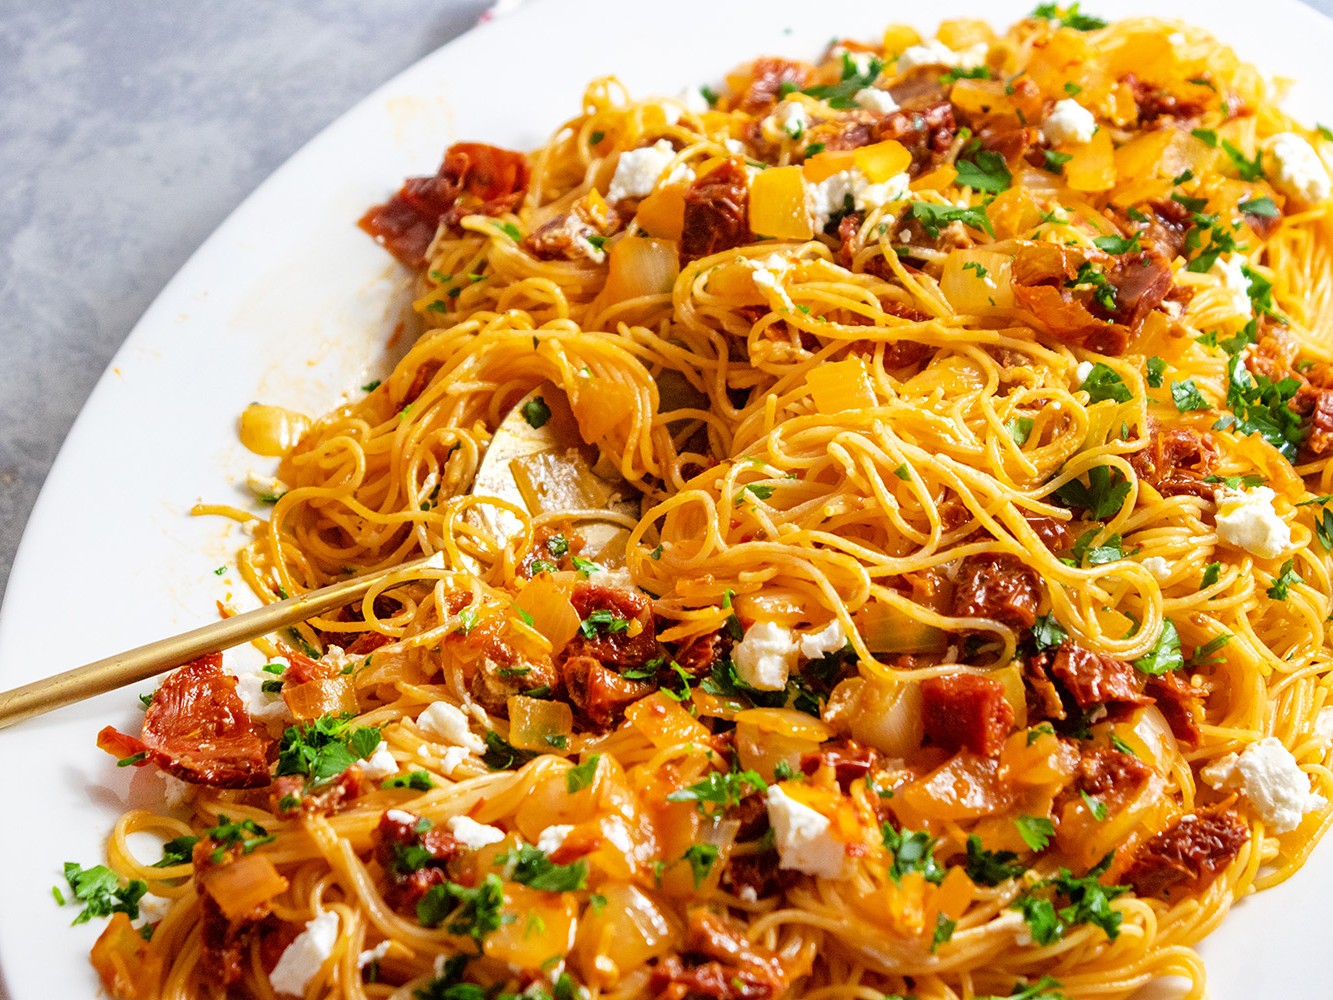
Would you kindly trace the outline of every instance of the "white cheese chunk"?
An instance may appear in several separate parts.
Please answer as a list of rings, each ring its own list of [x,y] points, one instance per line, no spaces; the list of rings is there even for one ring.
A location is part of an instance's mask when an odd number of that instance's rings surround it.
[[[677,98],[691,113],[702,114],[710,110],[711,106],[701,87],[686,87],[681,90]]]
[[[796,666],[799,653],[799,646],[793,633],[779,624],[771,622],[756,622],[747,629],[742,640],[733,648],[733,661],[740,676],[747,684],[760,690],[776,691],[785,689],[790,671]]]
[[[1261,486],[1248,491],[1220,488],[1217,492],[1216,528],[1219,539],[1226,544],[1242,549],[1262,558],[1274,558],[1291,545],[1291,535],[1289,527],[1276,513],[1273,506],[1274,490]]]
[[[1250,280],[1244,273],[1245,258],[1235,253],[1217,258],[1209,272],[1220,278],[1230,307],[1233,312],[1248,319],[1252,314],[1252,304],[1249,296]]]
[[[1043,124],[1042,129],[1043,136],[1050,145],[1059,145],[1071,142],[1078,143],[1087,143],[1093,136],[1097,128],[1095,116],[1071,97],[1057,102]]]
[[[779,254],[771,254],[766,257],[747,260],[745,265],[752,270],[752,279],[759,290],[770,292],[777,297],[784,307],[791,312],[795,306],[782,284],[782,279],[791,269],[791,264]]]
[[[1200,776],[1213,788],[1238,788],[1271,832],[1282,834],[1296,829],[1304,814],[1321,808],[1328,803],[1322,796],[1312,792],[1309,778],[1300,768],[1296,760],[1282,743],[1274,737],[1267,737],[1250,745],[1239,755],[1229,754],[1203,769]]]
[[[537,842],[535,846],[546,854],[550,854],[557,850],[562,845],[569,834],[575,828],[571,824],[558,824],[546,827],[539,833]]]
[[[1164,582],[1171,574],[1171,568],[1169,563],[1163,557],[1157,556],[1146,557],[1142,562],[1142,566],[1159,582]]]
[[[860,90],[853,95],[853,101],[857,107],[883,114],[887,114],[897,111],[899,106],[891,94],[887,91],[874,88],[865,88]]]
[[[660,139],[652,145],[621,153],[605,199],[613,205],[623,200],[643,198],[652,193],[662,176],[676,156],[676,151],[668,140]],[[689,180],[694,178],[694,171],[684,164],[672,170],[666,181],[671,184],[678,180]]]
[[[1326,742],[1333,742],[1333,707],[1326,707],[1321,709],[1316,718],[1314,729],[1316,737]]]
[[[387,953],[391,945],[390,941],[386,939],[373,948],[361,951],[358,957],[358,969],[364,969],[368,966],[383,959]]]
[[[428,736],[448,744],[464,747],[473,752],[482,753],[485,749],[485,745],[481,738],[471,732],[467,715],[455,705],[442,701],[431,704],[417,717],[417,724]]]
[[[237,680],[236,690],[248,715],[255,721],[261,723],[281,723],[290,721],[293,717],[282,696],[280,691],[268,692],[263,690],[264,682],[279,680],[281,674],[257,670],[236,674]],[[280,658],[272,661],[286,668],[289,666],[286,660]]]
[[[788,796],[779,784],[773,784],[767,790],[767,809],[779,856],[779,867],[829,879],[843,879],[848,873],[845,844],[833,834],[831,821],[820,813]]]
[[[1284,132],[1273,136],[1267,141],[1264,159],[1268,178],[1275,188],[1294,200],[1308,205],[1325,200],[1330,196],[1330,178],[1321,158],[1307,140],[1294,133]]]
[[[311,980],[317,975],[322,965],[330,956],[337,941],[339,921],[336,912],[324,911],[306,924],[304,929],[283,952],[277,964],[269,976],[271,986],[276,993],[302,997]]]
[[[469,817],[460,815],[452,817],[447,821],[447,827],[451,835],[465,847],[474,850],[504,841],[506,835],[502,829],[479,823]]]
[[[788,98],[778,105],[770,115],[765,118],[761,124],[762,135],[770,142],[779,143],[784,139],[800,140],[810,123],[809,114],[804,104],[798,100]]]
[[[361,762],[361,768],[363,777],[370,781],[377,782],[397,774],[398,770],[398,763],[388,748],[386,742],[382,740],[368,758]]]
[[[982,41],[962,50],[953,50],[938,39],[931,39],[922,44],[910,46],[899,55],[896,66],[900,74],[919,66],[940,66],[968,70],[975,69],[985,65],[989,47]]]
[[[835,618],[824,628],[816,632],[799,634],[798,640],[801,656],[811,660],[818,659],[829,653],[837,652],[846,646],[848,638],[840,622]]]
[[[1094,367],[1093,362],[1083,361],[1077,364],[1075,371],[1075,380],[1077,385],[1081,387],[1086,382]]]
[[[445,774],[452,776],[454,771],[469,755],[468,747],[458,746],[453,746],[446,749],[440,758],[440,767]]]
[[[401,824],[414,825],[418,822],[418,817],[404,810],[396,809],[390,809],[384,814],[390,821]]]
[[[907,173],[897,174],[878,184],[871,182],[857,167],[833,174],[821,182],[806,185],[807,205],[813,217],[814,230],[819,233],[825,229],[834,215],[846,211],[849,196],[855,210],[868,213],[903,198],[907,193],[910,179]]]
[[[165,800],[168,807],[174,809],[184,804],[193,797],[193,785],[163,771],[158,771],[164,782],[164,790]]]

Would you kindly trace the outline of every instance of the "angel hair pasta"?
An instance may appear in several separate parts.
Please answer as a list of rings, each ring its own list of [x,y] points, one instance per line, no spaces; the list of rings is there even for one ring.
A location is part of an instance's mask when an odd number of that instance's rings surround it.
[[[1103,21],[1047,5],[1000,36],[979,21],[946,21],[931,39],[899,26],[870,41],[837,40],[815,63],[765,56],[677,99],[632,100],[613,78],[593,81],[577,114],[530,154],[463,142],[361,222],[416,275],[417,339],[383,382],[306,427],[281,462],[241,567],[265,601],[435,554],[386,578],[364,601],[262,645],[270,664],[236,678],[211,656],[169,677],[152,699],[140,737],[104,731],[107,750],[178,778],[174,807],[125,814],[110,843],[112,918],[92,957],[116,997],[654,998],[658,1000],[1123,998],[1157,977],[1178,976],[1201,998],[1206,972],[1192,948],[1240,898],[1290,877],[1327,826],[1333,453],[1330,136],[1289,120],[1265,79],[1201,30],[1156,20]],[[502,461],[518,492],[494,493],[485,461],[508,414],[566,444]],[[163,859],[134,854],[131,833],[167,840]]]

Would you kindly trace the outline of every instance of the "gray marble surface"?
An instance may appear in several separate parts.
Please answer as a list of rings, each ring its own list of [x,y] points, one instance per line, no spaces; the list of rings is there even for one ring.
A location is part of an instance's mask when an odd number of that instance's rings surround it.
[[[327,0],[302,4],[235,0],[205,5],[166,0],[0,0],[0,592],[4,587],[25,522],[56,451],[97,378],[144,310],[185,259],[254,187],[320,129],[382,81],[473,25],[490,0]],[[1333,15],[1333,0],[1313,0],[1314,7]]]

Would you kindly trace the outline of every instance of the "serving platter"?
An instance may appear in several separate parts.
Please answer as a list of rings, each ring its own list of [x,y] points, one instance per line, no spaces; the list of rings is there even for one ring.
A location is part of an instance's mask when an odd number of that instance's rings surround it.
[[[717,82],[730,67],[762,52],[812,58],[834,35],[875,38],[889,21],[908,21],[929,34],[941,17],[983,17],[1000,28],[1031,10],[1028,0],[939,0],[929,5],[899,3],[681,0],[665,5],[608,0],[538,0],[445,46],[376,91],[323,132],[261,186],[187,262],[135,328],[94,391],[49,476],[18,552],[0,619],[0,687],[9,688],[213,619],[218,599],[245,598],[233,555],[245,537],[221,519],[189,516],[197,501],[252,505],[246,474],[272,474],[273,462],[247,453],[237,441],[237,416],[253,400],[317,414],[382,373],[407,299],[407,275],[354,226],[358,216],[410,174],[433,173],[447,144],[466,138],[518,148],[534,147],[577,111],[584,85],[595,77],[614,73],[637,95],[676,94],[685,86]],[[70,928],[73,910],[57,907],[50,894],[65,861],[102,862],[106,835],[123,808],[158,800],[164,786],[149,770],[120,769],[94,746],[97,730],[109,723],[133,732],[140,716],[135,692],[124,690],[0,733],[6,807],[0,846],[8,865],[0,884],[0,972],[10,1000],[97,997],[100,988],[86,958],[101,921]],[[1326,900],[1333,888],[1333,844],[1324,844],[1290,882],[1239,905],[1203,947],[1214,1000],[1329,997],[1323,926]],[[1109,18],[1148,13],[1198,22],[1266,71],[1296,78],[1286,106],[1305,122],[1333,119],[1333,23],[1294,0],[1270,0],[1260,8],[1241,0],[1094,2],[1088,11]]]

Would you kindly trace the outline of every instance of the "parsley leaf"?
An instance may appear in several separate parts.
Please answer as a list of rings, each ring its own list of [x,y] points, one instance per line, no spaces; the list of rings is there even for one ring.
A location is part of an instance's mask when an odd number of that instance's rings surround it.
[[[940,945],[950,940],[956,927],[956,921],[948,918],[940,912],[937,916],[936,926],[932,937],[931,952],[935,953]]]
[[[529,886],[540,891],[553,892],[579,891],[587,887],[588,864],[582,859],[566,865],[555,864],[544,851],[529,845],[523,845],[515,850],[499,855],[496,859],[496,864],[506,866],[508,877],[515,881]]]
[[[1294,559],[1287,559],[1281,567],[1279,575],[1267,590],[1267,595],[1275,600],[1283,601],[1287,599],[1291,585],[1297,583],[1305,583],[1303,579],[1294,569]]]
[[[1080,790],[1080,795],[1084,803],[1096,821],[1101,822],[1107,818],[1108,812],[1108,806],[1103,802],[1093,798],[1084,790]]]
[[[1265,196],[1241,202],[1237,205],[1237,209],[1243,214],[1263,218],[1275,218],[1280,214],[1275,202],[1269,197]]]
[[[547,423],[551,416],[551,411],[542,397],[537,396],[522,405],[521,414],[532,429],[539,429]]]
[[[225,848],[235,845],[239,845],[243,854],[249,854],[257,848],[276,840],[276,835],[270,834],[253,820],[248,818],[237,822],[231,821],[226,814],[218,814],[219,824],[202,832],[217,845],[210,856],[214,863],[220,863],[227,852]]]
[[[76,924],[84,923],[95,917],[107,917],[116,912],[124,912],[131,920],[139,917],[139,902],[147,890],[147,883],[142,880],[130,880],[122,887],[120,875],[106,866],[98,865],[86,869],[73,862],[66,862],[63,867],[64,876],[71,889],[76,900],[85,904],[71,923]],[[57,898],[63,900],[57,888]]]
[[[1147,377],[1146,378],[1147,385],[1152,388],[1157,388],[1163,386],[1163,378],[1167,365],[1165,361],[1159,357],[1154,356],[1148,358],[1146,364]]]
[[[1093,242],[1098,248],[1108,253],[1118,255],[1139,251],[1139,233],[1135,232],[1130,240],[1117,235],[1104,236],[1095,238]]]
[[[1216,584],[1220,580],[1221,562],[1213,562],[1206,565],[1204,571],[1200,584],[1200,590],[1205,590]]]
[[[626,632],[629,627],[629,621],[620,617],[608,609],[596,609],[589,613],[587,617],[580,622],[579,633],[586,638],[593,639],[601,635],[612,635]]]
[[[980,191],[997,193],[1008,189],[1012,181],[1012,176],[1002,155],[995,151],[978,149],[968,159],[958,158],[954,165],[957,171],[956,184],[961,187],[967,187]]]
[[[527,763],[539,755],[534,752],[516,748],[493,730],[488,730],[484,738],[487,748],[481,759],[491,771],[510,770]]]
[[[153,864],[152,867],[161,868],[170,867],[191,862],[194,845],[200,840],[197,836],[182,836],[163,843],[162,849],[163,855],[161,859]]]
[[[700,812],[707,816],[712,816],[732,806],[738,805],[742,799],[752,792],[765,792],[769,786],[762,777],[752,770],[736,772],[710,772],[700,781],[671,793],[666,797],[669,802],[693,801]],[[709,805],[716,807],[710,810]]]
[[[979,837],[972,833],[967,839],[967,857],[965,871],[969,878],[978,885],[995,886],[1003,882],[1020,876],[1027,870],[1027,866],[1017,862],[1018,855],[1008,851],[991,851],[985,850]]]
[[[1047,818],[1021,815],[1013,821],[1021,837],[1032,851],[1044,851],[1055,832],[1054,822]]]
[[[1063,8],[1054,3],[1042,3],[1035,9],[1030,17],[1037,19],[1043,19],[1057,22],[1061,26],[1080,31],[1091,31],[1105,27],[1107,23],[1104,19],[1080,13],[1080,2],[1075,2]]]
[[[1300,416],[1289,405],[1302,384],[1291,376],[1275,382],[1262,375],[1251,375],[1238,353],[1228,361],[1228,377],[1227,404],[1234,414],[1234,420],[1224,417],[1219,423],[1219,429],[1231,426],[1241,435],[1256,434],[1273,446],[1289,461],[1296,460],[1298,447],[1305,435]]]
[[[850,110],[855,107],[854,97],[857,92],[873,86],[883,67],[882,61],[876,58],[867,59],[863,66],[847,52],[842,55],[842,79],[836,84],[812,87],[800,92],[827,102],[832,109]]]
[[[600,754],[594,754],[588,760],[581,764],[573,766],[566,771],[566,784],[567,792],[572,795],[592,784],[600,761]]]
[[[1072,154],[1051,150],[1043,150],[1044,168],[1050,172],[1058,174],[1062,172],[1064,166],[1068,161],[1072,159]]]
[[[385,789],[408,789],[422,791],[431,790],[434,786],[434,782],[430,774],[423,770],[414,770],[401,775],[397,775],[384,779],[380,786]]]
[[[888,873],[895,883],[900,883],[903,875],[913,872],[921,872],[927,881],[937,885],[943,881],[948,872],[936,862],[933,851],[936,840],[924,831],[897,830],[889,822],[881,825],[883,843],[891,858]]]
[[[1252,159],[1248,158],[1235,146],[1227,140],[1222,140],[1220,144],[1223,150],[1231,161],[1241,179],[1252,182],[1265,179],[1265,175],[1261,154],[1257,152]]]
[[[1132,393],[1124,383],[1120,375],[1104,363],[1095,362],[1079,388],[1088,393],[1090,404],[1109,399],[1119,403],[1129,402],[1132,398]]]
[[[1034,422],[1033,418],[1027,417],[1015,417],[1006,422],[1005,427],[1008,432],[1017,445],[1021,446],[1026,443],[1030,435]]]
[[[477,888],[469,888],[450,882],[432,886],[417,903],[417,918],[422,926],[434,928],[443,923],[449,933],[471,936],[479,945],[485,936],[497,930],[507,921],[500,913],[503,902],[503,884],[496,874],[489,874]]]
[[[744,486],[738,494],[734,502],[734,506],[739,506],[747,499],[746,494],[747,492],[757,499],[762,500],[767,500],[772,496],[775,490],[775,485],[757,483]]]
[[[1212,407],[1202,395],[1192,379],[1188,379],[1180,382],[1172,382],[1171,389],[1172,397],[1178,411],[1183,412],[1208,409]]]
[[[687,849],[683,857],[690,865],[693,878],[694,886],[697,890],[707,878],[718,857],[718,849],[716,845],[702,843],[693,845]]]
[[[1142,672],[1152,675],[1160,675],[1179,669],[1185,665],[1181,650],[1179,636],[1176,628],[1170,619],[1164,619],[1162,628],[1154,645],[1144,656],[1134,661],[1133,665]]]
[[[287,727],[281,739],[276,776],[301,775],[316,784],[326,782],[342,773],[353,764],[373,753],[380,740],[380,730],[375,727],[365,727],[349,732],[350,715],[325,715],[302,725]]]
[[[995,235],[984,205],[971,207],[961,207],[914,201],[908,205],[914,219],[920,223],[930,237],[937,238],[942,227],[953,222],[959,222],[985,232],[993,239]]]
[[[1056,496],[1067,505],[1087,509],[1095,520],[1107,520],[1121,509],[1131,489],[1131,485],[1118,470],[1112,470],[1110,466],[1100,465],[1088,469],[1088,481],[1086,485],[1078,479],[1071,480],[1056,491]]]
[[[1053,613],[1047,613],[1036,618],[1031,629],[1031,635],[1035,646],[1038,651],[1043,651],[1057,648],[1069,638],[1067,632],[1060,626]]]

